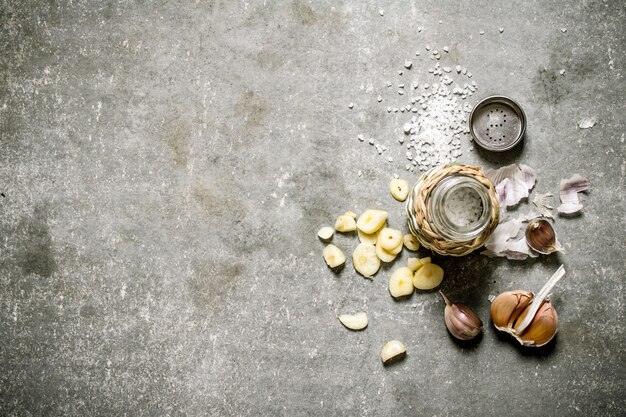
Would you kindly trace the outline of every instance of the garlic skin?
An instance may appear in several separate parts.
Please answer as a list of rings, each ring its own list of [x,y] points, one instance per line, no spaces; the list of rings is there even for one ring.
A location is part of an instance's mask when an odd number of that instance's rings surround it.
[[[558,317],[555,309],[547,298],[548,293],[565,274],[565,270],[562,264],[536,296],[531,292],[518,290],[502,293],[493,300],[490,311],[492,321],[496,329],[511,334],[522,346],[539,347],[544,346],[552,340],[558,331]]]
[[[464,305],[452,303],[441,290],[440,292],[446,304],[444,312],[444,318],[446,326],[450,333],[456,338],[460,340],[470,340],[477,336],[482,330],[483,324],[479,317],[468,307]]]
[[[528,245],[535,251],[545,255],[551,254],[551,253],[562,250],[557,240],[556,232],[552,226],[547,220],[541,219],[536,219],[529,223],[526,229],[525,235]]]

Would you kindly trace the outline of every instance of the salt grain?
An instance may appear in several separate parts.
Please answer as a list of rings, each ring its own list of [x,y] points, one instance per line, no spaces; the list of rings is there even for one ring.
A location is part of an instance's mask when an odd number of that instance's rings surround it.
[[[352,102],[348,104],[348,108],[351,109],[355,106],[354,105]]]
[[[449,51],[449,50],[448,46],[444,46],[443,49],[444,52],[448,53]]]
[[[504,32],[504,28],[500,27],[499,30],[500,33],[503,33]]]
[[[404,64],[405,68],[410,69],[412,66],[412,61],[408,60],[407,61],[406,59]]]
[[[485,32],[482,30],[478,33],[481,35],[484,35]]]

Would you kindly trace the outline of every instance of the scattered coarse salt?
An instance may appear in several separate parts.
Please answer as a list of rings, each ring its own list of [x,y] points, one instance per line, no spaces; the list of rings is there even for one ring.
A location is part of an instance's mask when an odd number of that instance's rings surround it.
[[[500,33],[503,33],[504,32],[504,28],[502,27],[500,27],[499,30]]]
[[[387,112],[390,113],[391,113],[392,109],[391,107],[387,107]]]
[[[411,68],[413,63],[409,60],[405,60],[404,67],[405,65],[405,68],[409,69]]]
[[[393,157],[389,156],[391,157],[388,157],[388,162],[393,162]]]
[[[373,138],[370,138],[368,142],[370,145],[374,145],[374,143],[375,143]]]
[[[460,65],[456,65],[455,68],[455,69],[457,73],[461,73],[462,68],[461,67]]]
[[[398,94],[401,95],[405,94],[404,93],[404,91],[402,90],[398,90]]]
[[[566,69],[561,69],[559,72],[560,75],[564,75],[566,71],[564,70]]]
[[[560,29],[562,33],[565,33],[567,30],[567,28],[562,28]]]
[[[448,66],[442,68],[442,69],[444,72],[449,73],[453,70],[452,69],[451,67],[446,67]]]
[[[388,87],[392,87],[392,83],[390,81],[386,81],[386,86]]]
[[[415,55],[418,56],[420,56],[420,52],[418,51],[416,51]]]
[[[393,176],[393,178],[398,179],[400,178],[398,174],[396,173],[394,173]]]
[[[360,169],[357,173],[357,174],[360,178],[362,176],[362,172]]]
[[[448,53],[449,51],[449,50],[448,46],[444,46],[443,49],[444,52]]]
[[[482,30],[478,33],[481,35],[484,35],[485,32]]]
[[[382,98],[379,94],[377,97],[377,101],[380,102],[382,102]]]
[[[422,27],[418,27],[418,29],[417,27],[418,33],[422,31],[423,28]]]
[[[425,47],[426,51],[430,51],[431,47],[430,49],[430,46],[426,45],[428,46]]]
[[[384,11],[385,10],[381,9],[379,11],[380,16],[384,16]]]
[[[357,135],[358,140],[362,142],[364,141],[364,136],[362,134],[358,134],[360,135]]]
[[[351,109],[355,106],[354,105],[352,102],[348,104],[348,108]]]
[[[432,51],[433,56],[434,55],[438,55],[439,53],[439,51],[435,49],[435,50]]]
[[[398,70],[398,75],[403,75],[403,71],[402,70]]]
[[[404,83],[400,83],[399,85],[398,83],[398,88],[404,88],[405,86],[405,84]]]

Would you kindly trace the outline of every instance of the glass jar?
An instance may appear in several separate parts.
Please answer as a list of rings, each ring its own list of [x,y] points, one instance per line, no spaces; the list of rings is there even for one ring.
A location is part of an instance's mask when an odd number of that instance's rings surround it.
[[[481,246],[497,225],[499,218],[499,208],[495,188],[478,167],[471,167],[459,164],[450,164],[431,169],[419,178],[407,201],[408,226],[424,247],[444,255],[461,256],[467,254]]]

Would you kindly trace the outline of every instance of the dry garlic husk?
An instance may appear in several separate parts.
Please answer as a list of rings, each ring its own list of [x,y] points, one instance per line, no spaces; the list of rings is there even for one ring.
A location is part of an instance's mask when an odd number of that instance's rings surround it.
[[[547,255],[563,249],[558,242],[556,233],[550,222],[544,219],[535,219],[528,224],[525,233],[526,242],[534,251]]]
[[[460,340],[470,340],[477,336],[482,330],[483,324],[479,317],[468,307],[462,304],[455,304],[450,301],[442,291],[440,292],[446,304],[444,316],[446,326],[451,334],[456,338]]]
[[[504,292],[493,299],[491,306],[491,318],[494,325],[498,330],[511,334],[521,344],[525,346],[540,347],[550,342],[558,331],[558,317],[555,309],[547,298],[547,296],[556,283],[564,276],[565,271],[562,265],[548,281],[536,296],[531,292],[519,290]]]

